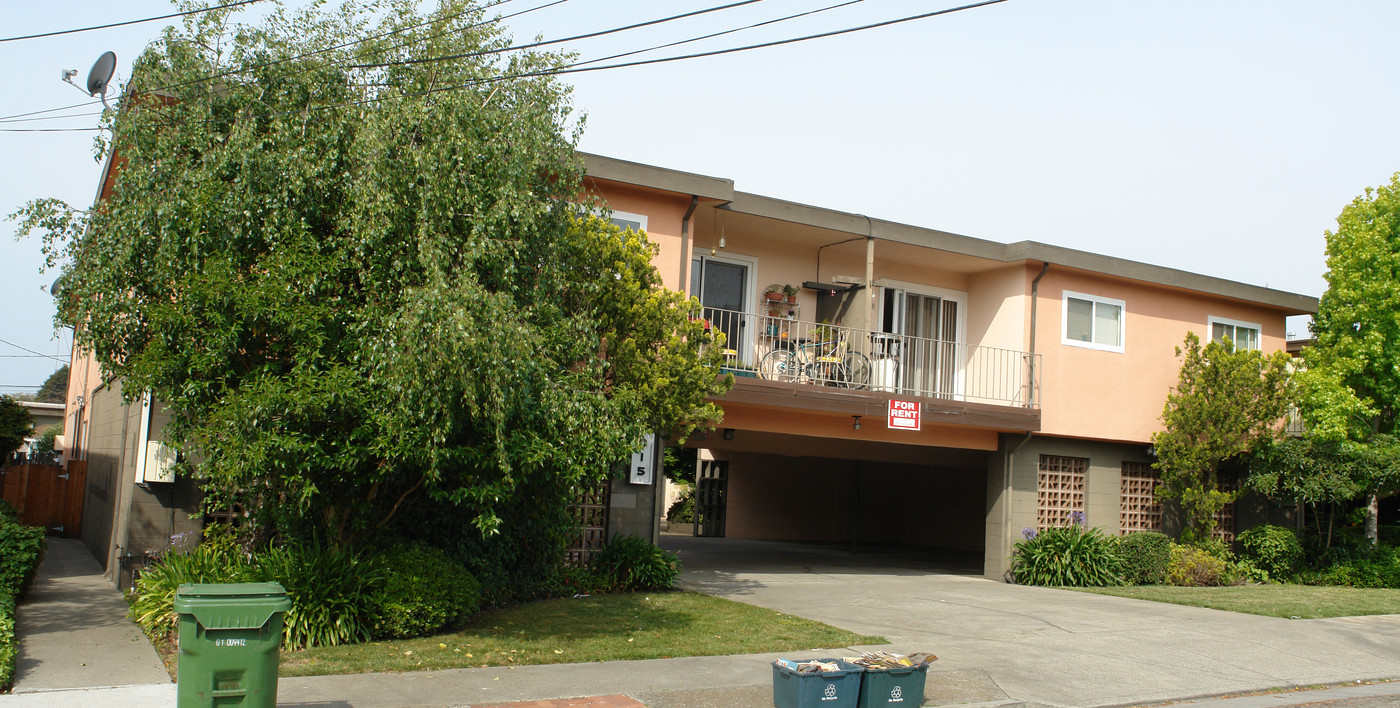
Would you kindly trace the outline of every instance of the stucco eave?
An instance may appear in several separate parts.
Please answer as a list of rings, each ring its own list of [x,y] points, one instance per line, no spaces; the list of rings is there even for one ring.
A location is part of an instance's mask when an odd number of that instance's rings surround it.
[[[1030,241],[1023,241],[1006,246],[1006,259],[1014,261],[1032,261],[1067,267],[1166,286],[1199,292],[1274,307],[1291,315],[1314,314],[1318,307],[1318,298],[1140,262]]]
[[[726,202],[734,198],[733,180],[729,180],[673,170],[586,153],[580,153],[584,159],[586,175],[594,178],[685,194]]]

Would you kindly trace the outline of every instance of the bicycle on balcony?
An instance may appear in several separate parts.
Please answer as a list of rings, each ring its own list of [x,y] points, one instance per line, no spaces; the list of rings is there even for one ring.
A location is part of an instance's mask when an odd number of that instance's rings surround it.
[[[774,349],[766,354],[759,363],[759,373],[764,379],[793,383],[809,383],[857,389],[869,388],[872,364],[864,354],[850,349],[846,331],[840,328],[820,326],[813,330],[813,340]]]

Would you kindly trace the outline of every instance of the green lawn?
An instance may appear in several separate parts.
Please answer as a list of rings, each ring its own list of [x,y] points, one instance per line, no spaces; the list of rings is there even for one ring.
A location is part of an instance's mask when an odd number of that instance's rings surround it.
[[[666,592],[646,594],[619,594],[545,601],[480,615],[462,631],[425,638],[283,652],[280,676],[292,676],[603,661],[749,653],[808,652],[816,649],[887,643],[883,637],[859,635],[795,616],[691,592]]]
[[[1284,584],[1220,587],[1137,586],[1100,588],[1066,588],[1086,592],[1268,616],[1299,619],[1386,614],[1400,614],[1400,590],[1312,586]]]

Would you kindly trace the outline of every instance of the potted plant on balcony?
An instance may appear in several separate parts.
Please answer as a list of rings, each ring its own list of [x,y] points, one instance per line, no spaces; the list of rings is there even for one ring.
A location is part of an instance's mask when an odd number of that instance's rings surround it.
[[[798,288],[790,284],[785,284],[782,289],[788,303],[793,304],[797,304],[797,295],[799,291]]]
[[[785,298],[785,286],[778,284],[772,284],[765,289],[765,299],[770,302],[782,302]]]

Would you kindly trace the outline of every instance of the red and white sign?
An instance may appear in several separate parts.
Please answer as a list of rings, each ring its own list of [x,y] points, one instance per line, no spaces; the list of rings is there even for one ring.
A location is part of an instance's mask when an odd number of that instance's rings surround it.
[[[889,403],[887,424],[890,429],[897,429],[919,431],[921,427],[921,404],[914,402],[890,399]]]

